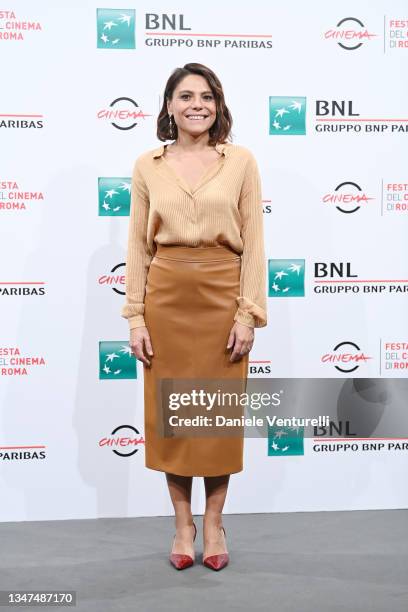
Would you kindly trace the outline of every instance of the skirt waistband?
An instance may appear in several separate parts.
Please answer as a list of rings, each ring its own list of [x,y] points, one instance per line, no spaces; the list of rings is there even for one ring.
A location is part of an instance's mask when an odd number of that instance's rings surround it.
[[[214,261],[233,260],[240,259],[241,256],[230,248],[222,245],[203,247],[192,247],[176,245],[164,245],[158,244],[156,252],[154,256],[160,259],[167,259],[192,262],[197,261]]]

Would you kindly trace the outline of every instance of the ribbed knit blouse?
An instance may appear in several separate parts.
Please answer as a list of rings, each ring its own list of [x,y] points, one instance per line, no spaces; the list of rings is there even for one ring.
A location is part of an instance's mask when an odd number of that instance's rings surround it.
[[[257,163],[253,155],[246,147],[230,143],[218,143],[215,147],[220,156],[204,173],[193,190],[176,172],[163,155],[168,144],[140,154],[134,164],[131,186],[131,198],[125,280],[126,300],[120,315],[128,320],[130,329],[145,325],[144,316],[144,302],[147,274],[158,244],[197,247],[225,245],[241,256],[240,295],[236,296],[237,309],[233,320],[251,327],[262,327],[267,326],[266,279],[261,182]]]

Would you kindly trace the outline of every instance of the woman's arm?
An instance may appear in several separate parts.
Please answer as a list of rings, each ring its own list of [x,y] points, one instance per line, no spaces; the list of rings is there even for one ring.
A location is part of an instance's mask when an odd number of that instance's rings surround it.
[[[263,327],[267,325],[267,316],[266,267],[265,257],[261,182],[257,162],[250,151],[238,205],[242,221],[241,235],[243,242],[243,251],[241,259],[240,296],[236,298],[238,308],[233,320],[252,327]]]
[[[129,320],[129,329],[145,326],[144,315],[144,302],[147,274],[152,257],[147,246],[147,229],[149,210],[149,193],[141,172],[138,158],[135,163],[132,176],[131,193],[131,202],[128,237],[128,245],[126,265],[126,301],[121,310],[121,316]]]

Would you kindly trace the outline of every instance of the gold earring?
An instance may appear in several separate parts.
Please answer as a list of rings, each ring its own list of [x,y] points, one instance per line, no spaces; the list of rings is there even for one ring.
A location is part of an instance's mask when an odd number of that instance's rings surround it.
[[[172,120],[172,116],[170,113],[169,118],[169,124],[170,138],[173,139],[174,137],[174,122]]]

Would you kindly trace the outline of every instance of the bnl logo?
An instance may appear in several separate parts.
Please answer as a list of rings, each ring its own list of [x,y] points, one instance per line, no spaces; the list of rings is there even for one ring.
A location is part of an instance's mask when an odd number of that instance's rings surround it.
[[[306,97],[302,97],[288,96],[282,97],[269,96],[269,135],[306,135]],[[322,117],[330,118],[338,116],[343,117],[357,117],[361,114],[353,111],[353,100],[315,100],[315,113],[317,121]]]
[[[305,294],[304,284],[305,272],[305,259],[270,259],[268,262],[268,297],[303,297]]]
[[[117,9],[97,8],[97,48],[120,49],[135,49],[135,9]],[[167,14],[145,13],[145,28],[147,31],[151,30],[190,31],[192,27],[184,26],[184,14]]]
[[[131,203],[131,177],[98,177],[98,192],[99,216],[129,216]]]
[[[120,49],[135,49],[135,9],[113,9],[97,8],[97,48]]]
[[[135,357],[132,352],[128,341],[99,341],[99,380],[130,379],[137,379],[137,362]]]
[[[268,426],[268,456],[300,455],[304,455],[304,427],[286,427]]]
[[[281,97],[269,96],[269,135],[306,135],[306,97]]]

